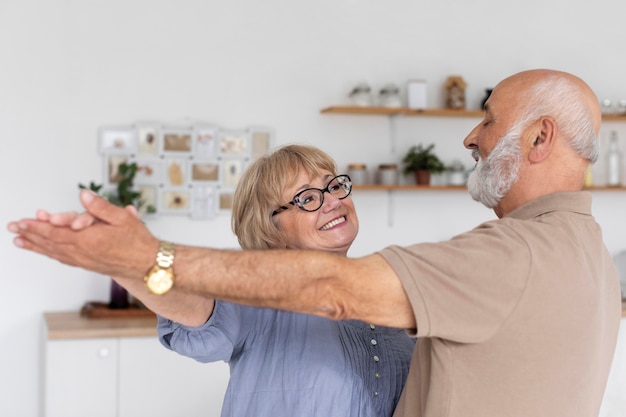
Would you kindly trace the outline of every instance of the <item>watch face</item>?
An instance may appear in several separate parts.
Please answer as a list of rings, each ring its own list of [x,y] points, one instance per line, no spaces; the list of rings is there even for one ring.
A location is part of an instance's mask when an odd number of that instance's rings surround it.
[[[170,290],[174,283],[172,268],[166,269],[159,269],[151,274],[150,275],[148,280],[147,285],[151,292],[155,294],[163,294]]]

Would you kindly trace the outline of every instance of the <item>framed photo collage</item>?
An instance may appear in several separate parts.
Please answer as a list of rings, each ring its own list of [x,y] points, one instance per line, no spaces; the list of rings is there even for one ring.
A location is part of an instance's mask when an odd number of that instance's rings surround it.
[[[234,191],[240,177],[251,161],[268,152],[274,139],[272,129],[261,127],[251,127],[239,130],[224,129],[214,125],[198,125],[183,127],[169,127],[154,123],[138,123],[131,126],[112,126],[99,128],[98,148],[104,159],[104,191],[113,193],[120,178],[118,167],[124,163],[137,163],[137,172],[134,182],[135,188],[140,192],[143,203],[141,210],[142,215],[150,216],[163,214],[186,215],[198,219],[210,218],[222,213],[230,213]]]

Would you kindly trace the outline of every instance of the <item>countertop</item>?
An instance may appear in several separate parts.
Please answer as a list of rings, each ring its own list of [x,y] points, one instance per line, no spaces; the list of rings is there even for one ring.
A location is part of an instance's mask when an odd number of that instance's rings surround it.
[[[44,313],[44,317],[48,340],[61,339],[107,338],[112,337],[130,337],[157,336],[156,326],[157,322],[156,316],[143,317],[113,318],[92,318],[82,317],[78,311],[72,312],[52,312]]]
[[[54,312],[44,313],[44,318],[47,331],[47,339],[51,340],[58,339],[106,338],[109,337],[130,337],[157,336],[156,325],[157,321],[155,317],[108,318],[89,318],[83,317],[77,312]],[[626,319],[626,301],[622,301],[622,317]]]

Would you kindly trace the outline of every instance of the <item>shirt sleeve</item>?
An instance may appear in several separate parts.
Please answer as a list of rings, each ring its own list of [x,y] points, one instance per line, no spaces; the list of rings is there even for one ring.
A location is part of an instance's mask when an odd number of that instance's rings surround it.
[[[180,354],[194,359],[200,362],[212,362],[221,360],[228,362],[236,351],[241,348],[242,332],[246,330],[242,328],[240,306],[216,300],[213,312],[208,321],[202,325],[197,327],[186,326],[175,322],[164,317],[158,316],[157,328],[159,340],[165,347]]]
[[[501,223],[488,222],[471,231],[444,242],[415,244],[407,247],[391,246],[379,252],[393,268],[400,279],[410,301],[416,318],[418,337],[436,337],[463,343],[474,343],[483,341],[492,336],[516,307],[527,285],[532,257],[526,242],[512,229]]]

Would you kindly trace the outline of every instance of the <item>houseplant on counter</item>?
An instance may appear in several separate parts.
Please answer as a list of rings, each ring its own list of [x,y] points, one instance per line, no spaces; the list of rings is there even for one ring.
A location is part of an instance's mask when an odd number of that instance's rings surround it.
[[[125,207],[132,204],[138,211],[143,208],[145,203],[141,198],[141,193],[134,188],[134,181],[138,168],[135,162],[129,164],[124,162],[118,166],[118,174],[115,178],[117,182],[115,191],[103,191],[103,185],[90,182],[89,187],[79,183],[79,189],[88,189],[105,198],[111,203],[120,207]],[[108,305],[108,309],[126,309],[130,307],[129,296],[127,290],[111,279],[110,299]],[[144,208],[146,213],[155,213],[155,209],[151,204]]]
[[[410,147],[402,161],[404,165],[403,170],[404,175],[414,174],[417,185],[430,185],[430,175],[441,173],[446,169],[445,165],[433,151],[435,145],[431,144],[425,147],[421,144]]]

